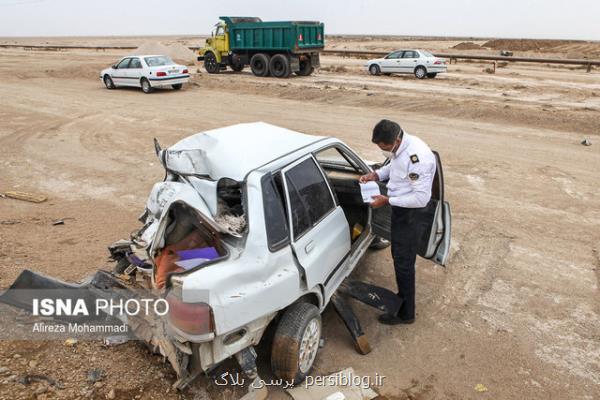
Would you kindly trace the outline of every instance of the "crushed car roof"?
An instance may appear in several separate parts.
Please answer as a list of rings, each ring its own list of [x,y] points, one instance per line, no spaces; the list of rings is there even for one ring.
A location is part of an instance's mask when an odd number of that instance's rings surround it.
[[[261,122],[245,123],[195,134],[180,141],[167,149],[167,161],[170,166],[178,166],[178,170],[185,169],[187,173],[202,175],[207,175],[214,180],[229,178],[242,181],[249,172],[301,148],[321,140],[326,137],[302,134],[288,129]]]

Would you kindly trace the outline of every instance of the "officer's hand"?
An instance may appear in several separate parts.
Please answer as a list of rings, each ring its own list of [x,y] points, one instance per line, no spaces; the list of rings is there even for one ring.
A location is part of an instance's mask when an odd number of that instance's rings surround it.
[[[375,171],[365,175],[363,175],[359,178],[359,182],[361,183],[365,183],[371,181],[378,181],[378,176]]]
[[[371,207],[375,208],[379,208],[381,207],[389,204],[389,198],[386,196],[382,195],[372,196],[373,201],[370,203]]]

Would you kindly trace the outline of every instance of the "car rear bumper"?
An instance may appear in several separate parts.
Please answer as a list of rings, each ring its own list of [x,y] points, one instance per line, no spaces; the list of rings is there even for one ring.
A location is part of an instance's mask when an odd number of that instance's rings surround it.
[[[152,87],[162,87],[180,84],[188,83],[190,75],[180,75],[173,77],[160,77],[149,78],[150,83]]]

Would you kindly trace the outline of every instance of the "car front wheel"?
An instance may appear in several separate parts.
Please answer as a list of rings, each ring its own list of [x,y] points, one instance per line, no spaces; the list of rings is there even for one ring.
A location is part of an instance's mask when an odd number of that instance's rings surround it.
[[[298,303],[287,309],[279,322],[274,336],[271,357],[271,366],[275,375],[287,382],[298,384],[304,380],[314,364],[319,347],[322,329],[321,317],[318,309],[315,305],[307,303]]]
[[[149,82],[146,78],[142,78],[141,83],[141,87],[143,92],[147,94],[152,92],[153,90]]]
[[[103,79],[105,85],[108,90],[116,88],[112,79],[109,75],[105,75]]]
[[[370,74],[375,76],[380,74],[380,67],[378,65],[374,64],[370,66],[369,69]]]
[[[416,78],[421,79],[422,79],[426,78],[427,74],[427,70],[422,66],[420,66],[416,68],[414,73]]]

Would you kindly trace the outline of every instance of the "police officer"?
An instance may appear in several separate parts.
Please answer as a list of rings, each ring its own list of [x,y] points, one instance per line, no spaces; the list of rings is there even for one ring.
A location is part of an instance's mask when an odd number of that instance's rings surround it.
[[[390,160],[387,165],[369,174],[360,177],[360,183],[387,180],[388,196],[374,196],[371,205],[374,209],[390,204],[392,209],[391,224],[391,248],[398,289],[398,295],[402,300],[402,306],[397,315],[383,314],[378,318],[381,323],[392,325],[413,323],[415,319],[415,264],[418,247],[423,231],[421,227],[421,216],[431,197],[432,182],[436,171],[436,158],[426,143],[417,137],[405,133],[396,122],[383,119],[373,129],[372,140]]]

